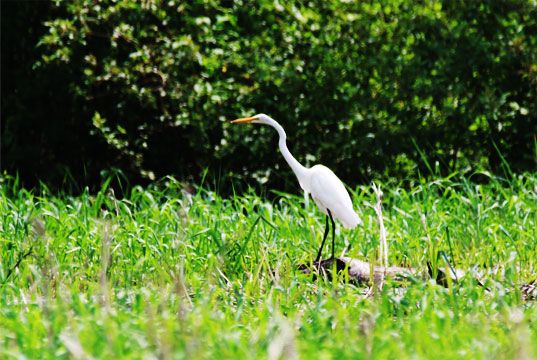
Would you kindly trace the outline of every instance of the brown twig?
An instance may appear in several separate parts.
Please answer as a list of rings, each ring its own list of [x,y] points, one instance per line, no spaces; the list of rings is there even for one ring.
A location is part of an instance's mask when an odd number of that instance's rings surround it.
[[[19,258],[16,264],[10,269],[9,270],[5,279],[4,280],[4,284],[6,284],[11,275],[19,266],[23,259],[24,259],[33,253],[33,251],[31,247],[30,250]]]

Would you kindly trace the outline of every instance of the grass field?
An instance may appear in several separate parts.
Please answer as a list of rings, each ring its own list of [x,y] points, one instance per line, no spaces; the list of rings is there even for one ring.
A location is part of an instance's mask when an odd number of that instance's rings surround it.
[[[80,358],[266,359],[292,358],[315,359],[345,358],[354,359],[520,359],[537,358],[537,305],[523,296],[519,286],[537,279],[537,174],[527,174],[506,179],[480,175],[487,183],[479,185],[462,176],[402,184],[383,184],[385,225],[388,233],[389,264],[424,269],[429,262],[435,267],[447,267],[446,258],[455,268],[485,272],[484,286],[480,286],[472,275],[444,287],[431,280],[411,278],[401,283],[387,281],[382,289],[372,294],[340,279],[315,281],[295,269],[297,264],[311,262],[322,236],[324,217],[310,200],[308,207],[301,196],[275,193],[271,203],[251,193],[225,198],[201,187],[189,195],[177,181],[167,178],[146,189],[135,186],[125,198],[117,198],[106,185],[99,193],[76,196],[53,196],[45,187],[32,191],[19,188],[14,180],[5,180],[0,187],[0,355],[9,358],[33,359]],[[374,210],[366,204],[376,202],[370,186],[356,188],[352,198],[364,224],[349,232],[338,225],[336,253],[370,261],[376,258],[379,228]]]

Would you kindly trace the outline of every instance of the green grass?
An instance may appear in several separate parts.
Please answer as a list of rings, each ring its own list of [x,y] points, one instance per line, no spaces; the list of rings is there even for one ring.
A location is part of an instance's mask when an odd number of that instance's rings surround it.
[[[537,357],[537,312],[535,302],[525,300],[518,286],[536,279],[537,255],[537,213],[536,174],[529,174],[505,180],[492,176],[486,185],[477,185],[466,177],[451,177],[430,182],[420,181],[404,188],[397,184],[384,184],[384,217],[388,234],[389,264],[424,269],[429,261],[434,268],[448,266],[438,251],[443,251],[452,266],[465,270],[480,270],[486,272],[485,289],[470,275],[446,288],[430,280],[410,278],[403,284],[388,282],[375,296],[366,296],[366,289],[339,281],[314,280],[296,271],[296,264],[311,262],[321,238],[325,220],[311,200],[307,208],[301,196],[277,193],[271,203],[251,193],[225,199],[203,187],[188,195],[177,181],[167,178],[146,189],[135,187],[121,200],[106,186],[97,194],[84,193],[76,197],[51,195],[45,187],[34,191],[22,189],[12,180],[0,184],[0,354],[8,358],[165,358],[184,359],[225,358],[233,359],[280,358],[326,359],[335,358],[511,359]],[[375,259],[378,242],[378,225],[374,210],[365,204],[376,201],[370,187],[358,187],[352,196],[364,224],[351,232],[337,227],[337,253],[368,260]]]

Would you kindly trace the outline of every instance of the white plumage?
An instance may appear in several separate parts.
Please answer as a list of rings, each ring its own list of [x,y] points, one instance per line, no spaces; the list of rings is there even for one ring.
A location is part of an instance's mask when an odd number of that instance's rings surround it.
[[[340,221],[346,229],[352,229],[356,227],[360,220],[356,212],[354,211],[351,199],[343,184],[335,174],[328,168],[322,165],[316,165],[309,169],[311,181],[311,196],[316,204],[324,214],[328,215],[327,209],[330,209],[332,216]]]
[[[232,121],[234,123],[248,122],[269,125],[276,129],[279,135],[279,147],[283,156],[297,177],[301,187],[306,193],[311,194],[314,201],[323,213],[327,215],[326,229],[324,234],[323,241],[316,260],[319,260],[320,256],[328,231],[328,217],[334,217],[340,221],[346,229],[350,229],[355,228],[360,221],[359,217],[353,208],[351,199],[341,180],[328,168],[322,165],[316,165],[310,168],[303,167],[292,155],[289,151],[286,144],[286,134],[283,128],[275,120],[264,114],[259,114],[252,117],[239,119]],[[334,227],[333,230],[333,235],[332,258],[334,255]]]

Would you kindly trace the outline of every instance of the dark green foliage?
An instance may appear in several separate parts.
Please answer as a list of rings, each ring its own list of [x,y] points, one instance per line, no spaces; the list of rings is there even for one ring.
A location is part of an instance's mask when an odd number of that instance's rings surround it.
[[[98,183],[101,178],[99,171],[102,160],[114,154],[99,137],[90,137],[92,109],[88,108],[84,98],[76,93],[73,85],[83,81],[81,74],[75,67],[59,63],[49,63],[45,66],[39,66],[44,49],[36,46],[41,37],[48,32],[48,27],[43,23],[47,18],[65,15],[65,11],[51,7],[52,3],[44,1],[2,1],[1,76],[1,169],[13,173],[18,172],[22,180],[29,186],[35,185],[40,179],[59,186],[67,180],[72,185],[71,176],[83,182]],[[90,171],[86,172],[86,166]]]
[[[7,124],[3,134],[6,139],[19,136],[18,126],[28,129],[45,128],[37,150],[53,143],[50,153],[57,157],[62,139],[66,139],[65,149],[71,149],[73,140],[78,142],[81,159],[66,158],[66,166],[88,163],[91,174],[101,168],[118,167],[129,173],[150,177],[171,174],[198,180],[206,167],[210,177],[268,178],[274,187],[285,188],[288,180],[296,183],[276,149],[276,134],[272,129],[253,126],[231,126],[228,121],[240,116],[264,112],[278,120],[287,131],[290,148],[299,160],[310,165],[320,162],[334,169],[342,179],[352,184],[368,181],[371,177],[442,173],[484,167],[499,172],[502,162],[495,145],[514,171],[535,170],[535,151],[537,92],[537,9],[530,1],[407,1],[357,2],[323,1],[288,3],[273,1],[194,1],[98,2],[87,0],[61,2],[35,15],[39,19],[47,19],[36,50],[32,44],[16,47],[17,52],[34,51],[32,77],[37,79],[36,88],[26,84],[17,94],[2,93],[2,114]],[[20,140],[2,145],[7,154],[7,168],[12,171],[30,166],[28,157],[12,159],[28,143]],[[40,91],[49,93],[46,104],[26,104]],[[60,170],[51,167],[38,174],[44,179],[54,179]],[[15,18],[8,22],[20,28],[27,21]],[[55,110],[44,114],[52,119],[36,116],[35,111]],[[23,13],[33,14],[35,7],[27,5]],[[34,32],[24,37],[37,42]],[[280,173],[269,170],[286,169]]]

